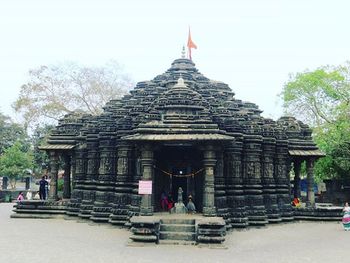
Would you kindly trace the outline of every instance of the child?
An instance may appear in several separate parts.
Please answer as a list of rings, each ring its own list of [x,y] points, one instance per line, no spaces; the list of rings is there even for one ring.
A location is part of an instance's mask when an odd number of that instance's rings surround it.
[[[17,201],[20,202],[24,200],[23,192],[20,192],[17,198]]]

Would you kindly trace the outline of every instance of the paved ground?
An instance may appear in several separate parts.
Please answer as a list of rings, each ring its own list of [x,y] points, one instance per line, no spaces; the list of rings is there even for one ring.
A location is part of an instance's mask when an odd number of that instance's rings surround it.
[[[310,262],[329,262],[346,263],[350,262],[349,254],[350,232],[345,232],[339,222],[317,223],[311,223],[307,222],[272,225],[264,228],[230,232],[225,243],[228,249],[219,249],[201,248],[190,246],[160,246],[134,247],[126,246],[129,234],[127,230],[115,228],[107,225],[94,225],[87,223],[79,223],[75,220],[51,219],[46,220],[32,219],[10,219],[12,204],[0,203],[0,262],[13,263],[19,262],[24,263],[44,263],[67,262],[72,263],[77,262],[81,263],[118,262],[179,262],[183,263],[198,262],[202,263],[209,262],[259,262],[270,263],[299,262],[303,263]]]

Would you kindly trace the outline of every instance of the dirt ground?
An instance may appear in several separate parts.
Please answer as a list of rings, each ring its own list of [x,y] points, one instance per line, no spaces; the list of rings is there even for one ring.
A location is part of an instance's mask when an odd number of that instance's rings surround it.
[[[53,219],[42,220],[38,219],[11,219],[10,216],[13,204],[5,203],[0,203],[0,262],[9,263],[34,263],[77,262],[81,263],[118,262],[179,262],[183,263],[198,262],[263,262],[269,263],[300,262],[304,263],[309,262],[329,262],[346,263],[350,262],[349,250],[350,238],[350,232],[345,232],[339,222],[297,222],[267,226],[263,228],[228,232],[225,244],[227,249],[218,249],[190,246],[153,245],[142,247],[127,246],[129,234],[128,230],[116,228],[110,225],[98,225],[86,222],[82,223],[75,220]]]

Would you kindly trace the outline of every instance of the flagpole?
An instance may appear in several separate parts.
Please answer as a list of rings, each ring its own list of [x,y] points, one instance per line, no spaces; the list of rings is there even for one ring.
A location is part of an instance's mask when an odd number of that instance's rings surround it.
[[[188,41],[188,46],[189,54],[189,58],[192,62],[191,50],[191,46],[189,44],[191,38],[191,34],[190,27],[189,25]]]
[[[197,48],[196,44],[192,41],[190,28],[189,26],[188,37],[187,45],[188,49],[188,55],[190,60],[192,61],[192,54],[191,49],[193,48],[197,49]]]

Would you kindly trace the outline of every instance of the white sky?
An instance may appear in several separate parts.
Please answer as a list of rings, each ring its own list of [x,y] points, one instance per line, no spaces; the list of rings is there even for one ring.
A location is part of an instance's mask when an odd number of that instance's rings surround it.
[[[42,0],[0,0],[0,111],[8,115],[15,116],[10,106],[18,96],[21,84],[26,83],[28,70],[43,65],[51,64],[67,60],[89,65],[100,65],[111,59],[115,59],[124,66],[125,71],[131,75],[135,82],[149,80],[168,69],[173,60],[180,57],[182,46],[187,42],[188,26],[191,26],[192,38],[199,48],[193,51],[193,60],[200,72],[212,79],[226,82],[236,94],[236,98],[254,102],[264,111],[263,116],[278,118],[282,113],[277,97],[288,78],[288,74],[329,64],[340,64],[350,59],[350,0],[219,0],[213,1],[197,0],[129,0],[123,1],[113,0]]]

